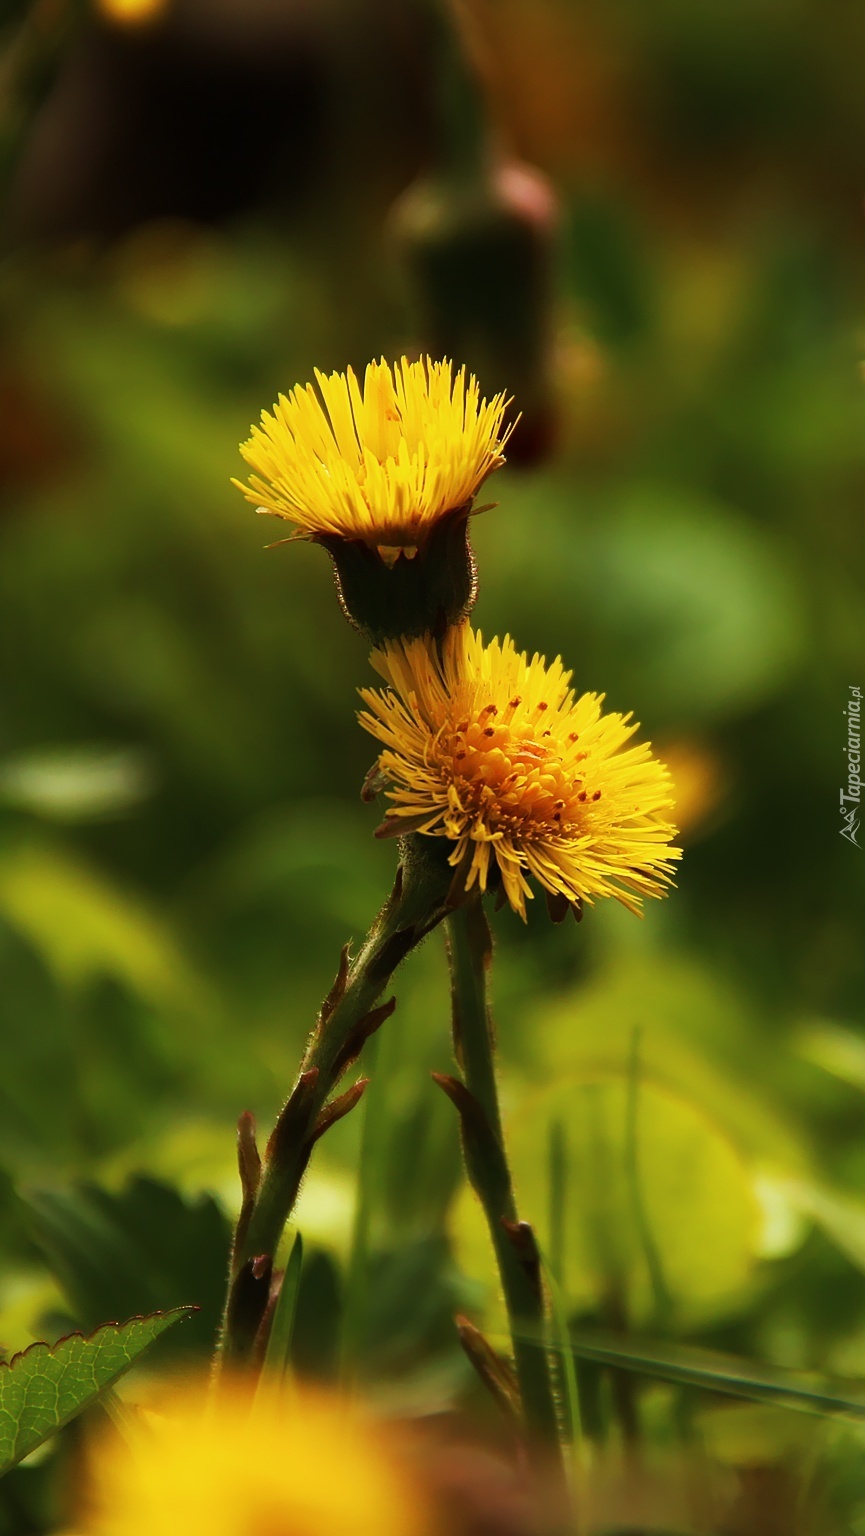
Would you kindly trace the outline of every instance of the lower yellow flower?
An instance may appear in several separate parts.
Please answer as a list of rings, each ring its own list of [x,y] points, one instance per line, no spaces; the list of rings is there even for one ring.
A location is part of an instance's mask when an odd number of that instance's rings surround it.
[[[168,1399],[164,1414],[146,1414],[126,1442],[115,1434],[99,1443],[93,1459],[90,1507],[78,1527],[81,1536],[281,1536],[421,1536],[424,1525],[416,1493],[381,1434],[335,1401],[316,1395],[279,1396],[274,1392],[254,1400],[246,1383],[226,1383],[210,1403],[204,1384],[183,1387]]]
[[[626,746],[638,727],[628,716],[601,713],[602,696],[587,693],[576,699],[560,658],[548,667],[543,658],[518,654],[510,637],[484,645],[482,636],[465,624],[448,631],[440,645],[428,637],[388,644],[373,654],[373,664],[389,685],[387,691],[360,690],[366,707],[360,723],[384,745],[375,777],[392,799],[381,835],[417,832],[452,840],[451,862],[464,876],[465,890],[499,879],[511,906],[524,918],[533,876],[552,898],[551,910],[610,895],[638,913],[643,897],[664,895],[679,850],[670,846],[676,830],[663,816],[673,805],[668,773],[646,745]]]

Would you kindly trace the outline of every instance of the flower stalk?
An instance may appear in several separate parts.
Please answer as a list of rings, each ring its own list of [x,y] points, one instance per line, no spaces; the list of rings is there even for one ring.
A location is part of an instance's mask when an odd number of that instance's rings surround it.
[[[353,963],[345,946],[337,976],[325,1001],[301,1063],[297,1081],[278,1118],[262,1160],[257,1155],[250,1115],[241,1117],[238,1140],[240,1170],[244,1199],[236,1231],[220,1351],[221,1362],[237,1366],[257,1360],[264,1346],[275,1256],[286,1224],[292,1212],[316,1140],[358,1102],[367,1083],[362,1079],[336,1098],[331,1096],[346,1070],[357,1060],[367,1040],[393,1011],[396,1000],[379,1001],[398,964],[444,917],[452,874],[439,844],[427,838],[409,837],[400,841],[400,861],[394,887]]]
[[[463,1143],[468,1176],[485,1214],[498,1268],[507,1312],[522,1410],[526,1427],[541,1445],[558,1446],[557,1418],[548,1357],[544,1343],[544,1298],[539,1256],[532,1228],[519,1218],[503,1133],[495,1070],[493,1030],[487,999],[486,979],[491,959],[491,937],[480,897],[476,892],[447,917],[447,934],[452,983],[454,1047],[464,1080],[436,1075],[436,1079],[460,1112]]]

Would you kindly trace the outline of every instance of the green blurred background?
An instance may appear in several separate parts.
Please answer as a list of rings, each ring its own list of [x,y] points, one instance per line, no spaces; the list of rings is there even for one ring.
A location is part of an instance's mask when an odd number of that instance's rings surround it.
[[[201,1298],[211,1309],[188,1349],[204,1347],[221,1288],[225,1212],[236,1209],[232,1126],[243,1107],[272,1120],[345,940],[362,935],[392,878],[393,850],[371,839],[379,814],[358,798],[373,751],[352,718],[366,647],[340,618],[324,551],[302,544],[263,552],[270,533],[229,485],[248,426],[279,392],[324,370],[456,340],[487,391],[507,387],[524,413],[509,466],[489,488],[500,504],[473,525],[482,581],[475,622],[573,666],[576,684],[633,713],[674,770],[686,848],[677,891],[638,921],[607,902],[576,927],[497,917],[496,1011],[522,1202],[554,1253],[574,1317],[725,1348],[767,1363],[865,1377],[864,853],[841,838],[838,810],[849,687],[865,683],[862,501],[865,490],[865,100],[861,88],[865,19],[843,0],[473,0],[461,43],[421,0],[170,1],[146,15],[108,0],[101,9],[9,5],[4,23],[4,246],[0,285],[0,1018],[0,1342],[10,1348],[74,1321]],[[398,978],[399,1009],[381,1039],[366,1124],[360,1247],[355,1183],[363,1115],[352,1115],[322,1144],[304,1196],[306,1365],[327,1374],[354,1224],[354,1329],[362,1372],[398,1402],[429,1409],[472,1397],[449,1321],[456,1305],[497,1320],[487,1257],[463,1193],[452,1112],[428,1078],[451,1063],[442,943],[434,937]],[[863,1530],[865,1499],[857,1433],[771,1409],[725,1408],[697,1396],[713,1458],[739,1480],[741,1531],[789,1531],[795,1489],[802,1530]],[[627,1097],[639,1077],[639,1195],[660,1262],[660,1288],[635,1210]],[[33,1469],[20,1470],[5,1528],[44,1530]],[[549,1229],[550,1146],[565,1149],[565,1232]],[[644,1431],[664,1446],[670,1392],[644,1389]]]

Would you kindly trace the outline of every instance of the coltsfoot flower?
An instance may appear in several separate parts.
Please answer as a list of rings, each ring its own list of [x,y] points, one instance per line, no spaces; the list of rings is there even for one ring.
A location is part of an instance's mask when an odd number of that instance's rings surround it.
[[[240,451],[253,472],[247,486],[235,481],[248,500],[259,505],[261,510],[294,523],[299,537],[331,535],[350,540],[362,540],[392,560],[400,550],[415,551],[442,516],[468,505],[489,473],[504,462],[502,424],[506,401],[502,394],[489,401],[481,400],[477,380],[445,361],[403,359],[393,368],[383,360],[368,364],[362,390],[352,369],[327,376],[315,370],[319,395],[311,383],[280,397],[271,414],[267,410]]]
[[[447,361],[402,359],[392,367],[384,360],[367,365],[362,389],[354,373],[315,374],[318,390],[311,384],[296,387],[261,418],[241,452],[252,472],[247,484],[233,481],[257,510],[294,524],[293,538],[308,538],[324,545],[334,559],[343,606],[349,618],[375,641],[438,630],[466,615],[474,599],[476,578],[466,527],[475,496],[488,475],[504,462],[506,396],[482,399],[476,379]]]
[[[339,1403],[318,1395],[266,1393],[254,1401],[248,1383],[225,1384],[210,1402],[204,1385],[186,1386],[168,1396],[164,1414],[147,1413],[123,1441],[115,1434],[105,1437],[93,1453],[88,1504],[77,1525],[78,1536],[244,1536],[420,1536],[426,1525],[418,1496],[384,1435]]]
[[[392,802],[379,835],[415,832],[448,839],[454,844],[450,859],[465,890],[499,883],[512,907],[525,919],[532,877],[546,892],[555,917],[597,897],[612,896],[637,913],[645,896],[663,896],[680,851],[670,845],[676,830],[665,817],[673,804],[668,773],[646,745],[627,745],[638,728],[629,716],[602,713],[602,696],[591,693],[576,697],[560,658],[547,667],[543,658],[518,653],[510,638],[485,643],[466,623],[449,631],[440,644],[429,637],[387,645],[373,654],[373,664],[388,684],[387,691],[363,689],[361,723],[384,747],[370,781],[373,788],[386,788]]]

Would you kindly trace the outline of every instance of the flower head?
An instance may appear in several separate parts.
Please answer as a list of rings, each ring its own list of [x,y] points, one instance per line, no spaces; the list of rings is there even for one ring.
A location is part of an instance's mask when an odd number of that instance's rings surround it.
[[[670,845],[676,829],[663,817],[673,804],[667,771],[645,745],[627,746],[638,727],[628,716],[601,713],[602,697],[589,693],[576,698],[560,659],[547,666],[543,658],[518,653],[509,637],[485,646],[481,635],[464,624],[449,631],[439,646],[430,637],[389,644],[374,654],[373,663],[389,685],[387,691],[360,690],[367,709],[359,719],[383,745],[376,776],[392,800],[382,831],[395,834],[412,831],[452,840],[451,862],[463,875],[466,890],[499,878],[511,906],[524,917],[532,877],[547,891],[552,910],[609,895],[638,912],[643,896],[660,896],[671,882],[671,864],[680,854]]]
[[[296,536],[365,541],[392,562],[400,551],[414,552],[444,515],[468,508],[484,479],[502,463],[508,432],[501,429],[507,402],[503,394],[482,401],[476,379],[447,361],[409,361],[404,357],[393,368],[383,360],[367,365],[362,390],[352,368],[326,376],[316,369],[317,393],[312,384],[296,387],[263,416],[240,451],[252,471],[247,485],[234,482],[259,509],[295,524]]]
[[[416,1493],[382,1434],[334,1401],[307,1393],[286,1397],[270,1391],[253,1400],[248,1383],[227,1383],[210,1402],[202,1384],[184,1387],[170,1396],[164,1415],[149,1413],[131,1430],[128,1443],[111,1434],[95,1447],[89,1503],[78,1528],[86,1536],[185,1536],[204,1532],[212,1536],[374,1536],[420,1536],[423,1523]]]

